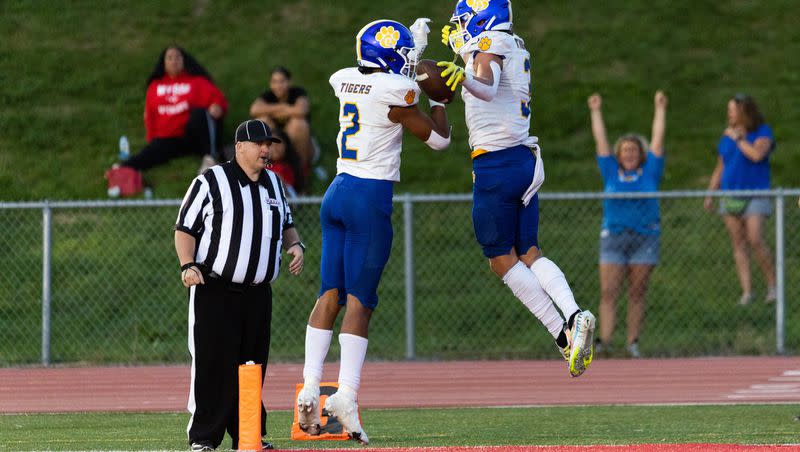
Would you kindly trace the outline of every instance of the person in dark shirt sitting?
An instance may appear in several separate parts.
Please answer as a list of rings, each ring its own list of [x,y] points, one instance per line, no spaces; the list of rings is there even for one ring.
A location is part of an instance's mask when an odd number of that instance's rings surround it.
[[[269,89],[256,98],[250,108],[250,116],[255,119],[259,119],[265,122],[282,137],[286,139],[286,160],[295,167],[295,188],[302,192],[304,187],[302,181],[306,179],[312,162],[315,158],[315,148],[312,142],[310,127],[310,103],[307,93],[303,88],[292,85],[291,74],[285,67],[278,66],[273,69],[270,76]]]

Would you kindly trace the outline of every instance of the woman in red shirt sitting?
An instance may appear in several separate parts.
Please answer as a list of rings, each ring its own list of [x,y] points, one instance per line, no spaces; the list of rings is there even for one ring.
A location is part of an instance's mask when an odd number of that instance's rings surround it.
[[[176,45],[171,45],[163,50],[148,80],[144,116],[144,120],[148,144],[137,154],[121,164],[141,171],[164,163],[176,157],[192,154],[204,155],[202,168],[213,165],[221,153],[222,137],[222,121],[229,105],[223,94],[214,84],[210,75],[195,59],[182,48]]]

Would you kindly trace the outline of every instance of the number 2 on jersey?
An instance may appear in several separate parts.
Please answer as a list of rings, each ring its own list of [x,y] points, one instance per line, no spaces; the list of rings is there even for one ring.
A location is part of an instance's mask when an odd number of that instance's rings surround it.
[[[531,114],[531,108],[532,92],[527,99],[521,101],[521,114],[523,118],[528,118]],[[528,79],[530,80],[531,61],[527,57],[524,62],[524,72],[528,74]]]
[[[347,103],[343,105],[342,116],[346,117],[350,120],[352,125],[342,132],[340,144],[340,157],[343,159],[357,160],[357,149],[347,147],[347,140],[349,137],[358,133],[360,129],[359,118],[359,113],[357,105],[352,103]]]

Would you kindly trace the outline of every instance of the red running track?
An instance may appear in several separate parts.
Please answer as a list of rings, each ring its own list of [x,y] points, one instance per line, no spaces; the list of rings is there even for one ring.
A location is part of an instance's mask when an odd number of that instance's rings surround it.
[[[564,361],[399,362],[367,363],[363,372],[360,405],[365,408],[558,405],[789,403],[800,403],[800,357],[736,357],[720,358],[613,360],[596,360],[582,378],[569,378]],[[182,411],[186,409],[190,370],[188,366],[158,366],[154,367],[10,368],[0,369],[0,413],[103,411]],[[266,405],[269,410],[289,410],[294,406],[294,385],[302,380],[302,364],[273,364],[268,367],[265,388]],[[337,381],[338,364],[325,366],[323,381]]]

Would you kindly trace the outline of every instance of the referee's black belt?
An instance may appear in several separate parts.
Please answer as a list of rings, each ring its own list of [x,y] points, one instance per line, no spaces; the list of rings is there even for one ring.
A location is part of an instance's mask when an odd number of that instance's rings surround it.
[[[239,292],[242,292],[249,288],[262,287],[270,284],[266,280],[256,284],[254,283],[239,283],[228,281],[218,274],[212,271],[207,274],[208,277],[226,286],[231,290]]]

